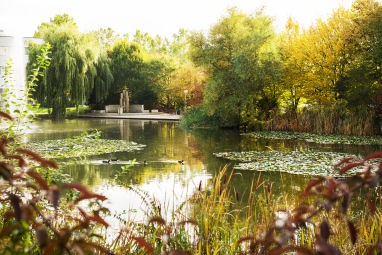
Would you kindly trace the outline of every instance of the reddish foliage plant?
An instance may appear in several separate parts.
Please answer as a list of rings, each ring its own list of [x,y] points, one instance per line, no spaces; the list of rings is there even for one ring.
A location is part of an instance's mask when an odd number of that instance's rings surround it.
[[[0,193],[1,204],[0,243],[0,249],[11,254],[30,254],[34,253],[51,254],[112,254],[99,238],[96,231],[103,227],[108,227],[108,223],[101,216],[106,209],[99,203],[107,198],[90,191],[83,185],[74,183],[58,186],[49,184],[38,172],[38,168],[46,168],[51,172],[59,166],[54,161],[43,158],[35,152],[22,148],[15,148],[13,140],[4,135],[0,140],[0,175],[2,179]],[[86,210],[80,207],[79,202],[85,200],[94,204],[94,209]],[[78,194],[78,198],[73,201],[66,201],[64,194],[70,192]],[[0,111],[0,117],[10,121],[14,120],[7,114]]]
[[[277,255],[290,253],[306,255],[334,255],[341,254],[340,249],[335,245],[329,243],[329,239],[332,234],[330,223],[330,215],[335,213],[345,223],[350,241],[354,245],[357,241],[358,235],[356,227],[348,215],[348,211],[352,196],[355,192],[368,191],[365,200],[371,215],[375,213],[376,207],[370,198],[372,193],[375,188],[380,187],[382,179],[382,152],[377,152],[367,156],[363,159],[349,158],[345,158],[336,165],[341,176],[351,170],[357,170],[355,174],[350,177],[342,177],[338,178],[330,177],[318,177],[310,180],[303,191],[300,195],[301,198],[314,198],[309,200],[314,202],[303,202],[291,211],[287,211],[283,212],[283,217],[276,217],[273,223],[273,227],[270,228],[259,237],[250,236],[241,238],[237,244],[246,243],[248,248],[245,254],[266,254]],[[315,228],[314,240],[314,244],[309,247],[303,245],[296,242],[295,238],[301,230],[310,226]],[[365,254],[380,254],[382,251],[382,243],[370,244],[365,250]],[[324,219],[325,220],[317,220],[315,224],[313,218]],[[319,218],[319,214],[324,217]]]

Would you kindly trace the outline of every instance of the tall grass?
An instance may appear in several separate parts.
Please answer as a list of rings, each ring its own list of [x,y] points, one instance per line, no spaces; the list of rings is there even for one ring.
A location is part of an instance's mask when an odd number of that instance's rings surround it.
[[[290,112],[273,114],[271,120],[265,125],[265,129],[269,130],[303,132],[308,132],[322,134],[333,134],[356,135],[373,135],[378,134],[379,131],[377,126],[378,124],[376,120],[377,116],[372,109],[361,108],[351,109],[345,107],[340,104],[335,104],[328,106],[316,106],[304,109],[296,114]]]
[[[154,254],[264,254],[259,247],[269,245],[265,250],[271,251],[275,254],[289,254],[285,251],[299,251],[303,254],[315,254],[309,253],[323,248],[334,249],[325,254],[334,254],[335,249],[345,254],[379,254],[382,248],[378,246],[382,241],[382,218],[380,189],[374,190],[374,200],[362,199],[365,195],[360,192],[358,201],[351,205],[344,213],[344,202],[337,204],[326,204],[327,209],[319,209],[322,202],[315,197],[308,197],[302,201],[300,197],[274,196],[272,185],[261,181],[261,176],[254,180],[245,194],[239,194],[232,180],[239,177],[225,168],[204,187],[199,186],[195,193],[181,206],[183,210],[176,210],[172,222],[166,222],[160,215],[152,215],[146,223],[136,224],[129,223],[128,231],[125,231],[124,240],[120,235],[116,251],[126,254],[145,254],[152,250]],[[357,238],[354,243],[354,234],[349,229],[349,221],[356,223]],[[304,216],[306,212],[298,212],[305,207],[308,215],[313,212],[309,220],[294,218]],[[365,201],[373,201],[375,211],[368,210]],[[301,221],[305,224],[301,226],[297,226],[292,223]],[[324,224],[331,227],[326,234]],[[328,238],[323,243],[319,239],[323,237]],[[277,243],[283,244],[277,247]]]
[[[113,246],[117,251],[130,254],[143,254],[147,252],[146,245],[152,248],[155,254],[170,254],[171,251],[184,252],[191,254],[239,254],[249,249],[250,244],[244,241],[248,237],[258,236],[271,226],[276,211],[286,209],[295,205],[294,198],[283,196],[277,197],[273,194],[272,185],[262,182],[260,174],[244,194],[238,194],[238,187],[233,186],[232,178],[241,178],[225,168],[204,186],[200,183],[195,193],[177,209],[172,217],[172,222],[166,222],[158,210],[156,215],[151,215],[146,223],[128,223],[128,230],[122,231]],[[147,244],[139,246],[133,237],[140,236]],[[184,253],[172,253],[176,254],[186,254]],[[150,204],[154,207],[153,203],[145,203]]]

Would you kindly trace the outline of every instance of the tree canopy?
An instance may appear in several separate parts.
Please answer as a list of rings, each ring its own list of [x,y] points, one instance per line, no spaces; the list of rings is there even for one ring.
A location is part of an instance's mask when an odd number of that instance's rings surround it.
[[[93,37],[79,33],[77,27],[72,18],[67,15],[58,15],[48,23],[43,23],[40,27],[36,35],[44,39],[44,41],[50,43],[52,47],[51,60],[51,64],[46,71],[44,78],[44,82],[40,84],[36,90],[36,96],[42,104],[52,108],[52,118],[56,120],[64,119],[65,115],[66,107],[73,105],[78,106],[85,103],[90,95],[94,86],[94,78],[96,74],[95,62],[98,56],[97,50],[94,46]]]
[[[222,18],[218,23],[213,26],[207,37],[200,33],[193,34],[191,38],[191,56],[194,62],[206,68],[209,79],[208,78],[204,99],[208,114],[213,115],[217,115],[221,120],[223,124],[229,126],[238,125],[244,117],[242,112],[250,110],[247,107],[270,107],[274,104],[272,96],[267,90],[272,90],[272,85],[277,81],[271,78],[279,71],[275,70],[265,70],[269,68],[277,67],[277,65],[269,66],[269,62],[275,62],[277,59],[270,45],[275,35],[272,26],[272,20],[259,11],[256,15],[247,15],[235,9],[230,9],[226,17]],[[267,101],[267,106],[264,104],[257,104],[260,100]],[[258,109],[250,109],[254,112]]]
[[[153,37],[138,29],[133,36],[126,34],[122,37],[109,28],[97,30],[87,34],[80,33],[73,18],[68,15],[58,15],[49,21],[40,25],[36,35],[52,45],[52,63],[47,71],[43,82],[36,89],[34,95],[42,105],[52,108],[52,115],[55,120],[65,117],[65,106],[76,106],[86,103],[101,109],[106,104],[115,104],[119,102],[119,93],[127,88],[132,103],[143,104],[150,109],[156,107],[165,110],[187,110],[200,106],[204,115],[223,126],[239,126],[251,128],[262,128],[264,123],[277,121],[280,116],[293,116],[296,120],[302,109],[324,109],[338,106],[346,112],[362,109],[372,112],[381,108],[380,96],[381,92],[382,68],[382,6],[377,0],[356,0],[351,9],[338,8],[325,20],[318,20],[311,27],[304,29],[290,18],[281,34],[275,33],[271,19],[260,10],[253,14],[247,14],[235,8],[230,9],[207,33],[193,32],[182,29],[171,38]],[[31,59],[36,52],[39,46],[30,46]]]

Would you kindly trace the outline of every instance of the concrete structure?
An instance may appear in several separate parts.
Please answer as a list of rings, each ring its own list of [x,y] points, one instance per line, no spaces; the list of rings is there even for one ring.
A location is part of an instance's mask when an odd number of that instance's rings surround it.
[[[127,113],[125,109],[121,108],[121,106],[119,105],[106,105],[105,108],[105,112],[108,113],[117,113],[121,114],[123,113]],[[149,112],[148,110],[144,110],[144,105],[129,105],[129,113],[142,113]]]
[[[13,89],[16,90],[12,93],[20,94],[22,90],[24,90],[26,82],[26,65],[28,61],[28,53],[27,48],[30,41],[34,41],[41,44],[43,40],[30,37],[25,37],[15,36],[5,32],[0,28],[0,93],[4,91],[5,85],[3,78],[4,70],[7,64],[7,62],[11,64],[12,68]]]
[[[118,113],[119,111],[120,106],[118,105],[106,105],[105,108],[105,112],[108,113]]]
[[[79,117],[88,118],[95,118],[116,119],[134,119],[155,120],[160,120],[175,121],[179,121],[182,115],[178,115],[159,112],[157,113],[121,113],[123,114],[114,113],[92,112],[93,113],[88,113],[80,115]]]
[[[132,104],[131,104],[129,108],[129,112],[132,113],[141,113],[145,112],[144,107],[144,105]]]

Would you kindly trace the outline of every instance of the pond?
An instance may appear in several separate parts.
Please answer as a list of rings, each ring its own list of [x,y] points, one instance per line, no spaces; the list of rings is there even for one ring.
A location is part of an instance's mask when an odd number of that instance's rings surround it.
[[[139,220],[150,203],[154,201],[161,205],[163,216],[167,218],[176,207],[198,188],[200,184],[205,185],[207,181],[215,175],[224,167],[232,168],[237,162],[220,157],[216,157],[213,153],[224,152],[270,151],[285,151],[342,152],[363,156],[382,149],[381,145],[332,145],[312,143],[300,140],[289,139],[285,140],[261,138],[240,135],[237,130],[227,130],[199,129],[190,131],[182,129],[177,122],[164,121],[113,119],[73,119],[58,123],[45,120],[37,121],[35,127],[30,136],[30,142],[59,139],[77,136],[87,130],[94,129],[102,131],[102,139],[119,139],[145,145],[141,150],[120,152],[89,157],[87,161],[61,166],[75,181],[88,185],[92,190],[100,192],[108,197],[108,207],[114,210],[116,214],[128,214],[130,219]],[[309,177],[305,175],[300,175],[278,172],[263,172],[235,169],[233,184],[240,194],[245,194],[252,182],[257,180],[260,176],[261,180],[271,184],[274,194],[286,194],[295,195],[301,191]],[[93,164],[88,161],[101,161],[117,158],[120,163],[136,159],[136,163],[121,173],[122,164],[109,163]]]

